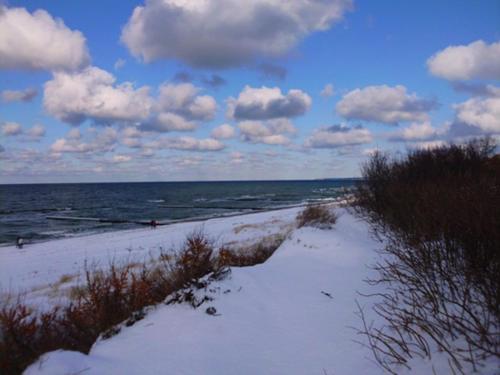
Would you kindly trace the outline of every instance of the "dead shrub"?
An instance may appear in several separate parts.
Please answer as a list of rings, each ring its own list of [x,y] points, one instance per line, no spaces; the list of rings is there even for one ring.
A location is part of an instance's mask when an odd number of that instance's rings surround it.
[[[374,266],[379,276],[368,282],[385,286],[389,292],[378,295],[379,299],[374,306],[374,311],[385,323],[381,326],[364,328],[362,332],[368,337],[377,360],[388,372],[395,373],[394,366],[401,365],[406,366],[409,359],[416,356],[430,358],[432,353],[431,344],[447,354],[453,372],[463,372],[465,362],[476,369],[488,358],[500,358],[500,277],[500,158],[491,155],[495,147],[489,139],[468,142],[465,146],[453,145],[430,150],[411,151],[406,157],[398,160],[390,159],[388,155],[377,154],[364,166],[362,172],[364,179],[357,190],[354,210],[371,223],[375,233],[386,244],[380,262]]]
[[[263,263],[278,249],[285,239],[285,236],[277,235],[278,236],[269,237],[250,247],[241,249],[237,249],[221,248],[219,251],[218,260],[220,267],[228,267],[232,266],[241,267],[251,266]]]
[[[180,289],[195,284],[208,273],[213,273],[214,278],[219,278],[225,272],[212,257],[213,249],[212,244],[201,231],[188,236],[181,250],[173,256],[164,254],[154,263],[132,264],[121,266],[112,263],[107,270],[100,270],[93,267],[85,267],[85,283],[72,288],[70,292],[72,300],[70,304],[63,308],[54,308],[49,312],[40,313],[26,306],[20,301],[4,305],[0,310],[0,374],[19,374],[31,363],[44,353],[59,349],[72,350],[88,353],[92,345],[101,334],[105,339],[119,332],[119,324],[131,325],[144,317],[144,308],[164,301],[167,296]]]
[[[105,270],[85,266],[85,282],[70,289],[71,303],[63,308],[57,307],[48,312],[40,313],[23,304],[19,299],[0,308],[0,373],[8,375],[20,373],[41,355],[47,352],[59,349],[79,351],[87,354],[99,335],[106,339],[118,333],[122,323],[127,327],[145,317],[145,308],[163,302],[170,296],[166,303],[189,303],[195,308],[210,300],[209,297],[197,298],[193,290],[205,288],[213,281],[223,279],[230,271],[229,266],[240,266],[257,264],[265,261],[282,242],[284,238],[276,238],[269,242],[257,244],[246,252],[235,253],[222,249],[218,256],[214,256],[214,244],[199,230],[189,235],[180,250],[173,254],[161,254],[155,262],[146,262],[141,265],[134,263],[123,265],[112,264]]]
[[[306,226],[311,226],[316,227],[322,229],[329,229],[335,224],[337,220],[337,216],[334,211],[327,207],[323,205],[308,205],[305,209],[298,214],[296,219],[298,228]]]

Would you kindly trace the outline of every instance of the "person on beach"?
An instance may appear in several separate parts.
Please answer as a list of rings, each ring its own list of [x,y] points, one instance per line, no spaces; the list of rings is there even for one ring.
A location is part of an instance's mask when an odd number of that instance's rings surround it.
[[[151,228],[154,229],[155,229],[157,225],[157,221],[155,220],[151,220],[150,223]]]
[[[16,247],[20,249],[22,249],[23,248],[24,242],[23,238],[22,238],[18,236],[16,240]]]

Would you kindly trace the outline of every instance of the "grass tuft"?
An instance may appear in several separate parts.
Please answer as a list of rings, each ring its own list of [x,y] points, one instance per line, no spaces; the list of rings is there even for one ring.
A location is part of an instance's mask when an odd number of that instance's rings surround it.
[[[337,216],[333,210],[323,205],[309,205],[302,211],[298,214],[296,219],[298,228],[306,226],[310,226],[315,227],[322,229],[329,229],[334,226],[337,220]]]

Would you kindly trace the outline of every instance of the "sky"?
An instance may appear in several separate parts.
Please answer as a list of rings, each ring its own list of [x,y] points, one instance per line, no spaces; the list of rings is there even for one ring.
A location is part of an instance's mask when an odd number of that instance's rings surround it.
[[[0,183],[301,179],[357,177],[363,162],[377,150],[397,155],[410,149],[434,147],[486,135],[500,140],[500,0],[401,1],[393,0],[159,0],[107,2],[40,0],[0,2]]]

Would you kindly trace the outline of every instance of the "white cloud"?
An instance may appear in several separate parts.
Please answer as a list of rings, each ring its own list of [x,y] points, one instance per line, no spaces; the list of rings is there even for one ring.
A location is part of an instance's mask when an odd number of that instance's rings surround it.
[[[24,8],[10,8],[0,5],[0,69],[54,70],[76,70],[89,64],[90,59],[85,39],[81,32],[70,30],[61,19],[55,19],[43,9],[30,13]]]
[[[22,134],[23,132],[22,126],[20,124],[13,122],[6,122],[2,125],[1,130],[2,128],[2,134],[5,136],[14,136]]]
[[[32,128],[28,129],[26,133],[28,137],[28,140],[34,141],[38,141],[39,140],[46,134],[46,130],[44,126],[40,124],[35,124]]]
[[[236,133],[235,128],[232,126],[228,124],[223,124],[213,129],[211,133],[211,136],[216,139],[230,139],[235,137]]]
[[[119,60],[118,58],[114,64],[114,69],[117,70],[118,70],[125,66],[126,62],[127,61],[121,58],[119,58]]]
[[[44,87],[44,106],[48,113],[65,122],[73,124],[79,124],[87,119],[91,119],[97,122],[109,123],[120,121],[128,122],[146,119],[150,112],[153,102],[149,95],[149,87],[135,89],[131,83],[127,82],[115,86],[115,78],[109,73],[96,67],[89,67],[77,73],[55,72],[52,80],[48,81]]]
[[[418,142],[414,144],[413,143],[413,148],[420,149],[424,149],[429,150],[439,148],[447,145],[448,144],[444,141],[440,140],[433,140],[435,141]]]
[[[6,102],[17,102],[15,101],[29,102],[33,100],[37,95],[38,91],[34,88],[28,88],[24,90],[6,90],[2,91],[1,96],[3,101]]]
[[[114,147],[118,138],[118,132],[114,129],[110,127],[94,129],[89,129],[89,134],[94,136],[88,141],[81,141],[81,133],[71,132],[69,133],[66,138],[59,138],[51,145],[50,150],[51,152],[56,154],[65,153],[93,153],[97,152],[101,153],[113,150]]]
[[[326,84],[322,91],[320,93],[321,96],[325,97],[329,97],[334,95],[334,88],[332,84],[331,83],[327,83],[329,84]]]
[[[439,135],[439,131],[430,124],[432,123],[426,121],[422,123],[413,123],[407,127],[398,131],[393,133],[389,138],[389,140],[396,141],[418,141],[427,140],[435,137]]]
[[[316,130],[310,137],[306,139],[304,146],[307,148],[331,148],[364,144],[369,143],[373,140],[373,138],[369,130],[361,127],[348,127],[344,125],[335,125],[328,127],[324,127]]]
[[[121,163],[130,161],[133,158],[129,155],[124,155],[118,154],[113,156],[112,161],[115,163]]]
[[[241,121],[238,126],[243,140],[248,142],[257,143],[262,143],[272,145],[285,145],[290,143],[290,139],[284,134],[292,134],[296,132],[296,129],[290,121],[286,119],[276,119],[263,122],[261,121]]]
[[[150,143],[145,146],[146,149],[161,149],[163,148],[190,151],[219,151],[225,148],[224,144],[218,140],[210,138],[202,139],[198,139],[191,137],[173,137],[169,138],[165,137]]]
[[[227,117],[241,120],[259,120],[295,117],[303,114],[310,108],[312,101],[309,95],[300,90],[292,89],[285,96],[278,87],[270,88],[264,86],[260,88],[254,88],[246,86],[236,99],[230,97],[227,102],[228,106]]]
[[[216,101],[213,97],[206,95],[199,95],[200,89],[190,83],[170,84],[165,83],[159,87],[159,95],[155,103],[151,117],[140,126],[142,130],[159,132],[180,131],[190,131],[195,130],[198,126],[198,121],[207,121],[213,119],[216,113],[217,107]]]
[[[341,19],[344,13],[352,8],[351,0],[312,1],[308,0],[256,0],[252,1],[234,0],[204,1],[166,0],[148,0],[146,4],[135,8],[132,15],[123,30],[121,39],[133,55],[148,62],[158,59],[176,58],[197,67],[221,68],[245,64],[259,57],[279,56],[285,54],[307,35],[316,31],[327,30],[332,24]]]
[[[495,97],[488,97],[484,98],[480,97],[475,97],[454,106],[456,111],[456,118],[458,121],[477,128],[486,133],[500,133],[500,96]]]
[[[437,106],[434,101],[419,98],[415,93],[409,94],[404,86],[399,85],[392,87],[385,85],[379,86],[369,86],[362,89],[356,89],[346,94],[336,105],[336,111],[345,118],[362,120],[392,124],[405,121],[424,121],[428,119],[428,112]]]
[[[158,112],[171,112],[184,117],[189,120],[211,120],[215,115],[217,107],[215,99],[213,97],[206,95],[198,95],[199,89],[190,83],[182,83],[178,84],[162,84],[159,89],[160,92],[158,100]]]
[[[121,143],[131,148],[141,148],[142,146],[141,137],[142,139],[143,134],[140,130],[133,126],[128,126],[130,127],[123,128],[120,134],[121,138]]]
[[[197,124],[193,122],[187,120],[183,117],[174,113],[159,113],[155,118],[150,120],[142,125],[141,128],[142,130],[151,131],[161,132],[180,131],[191,131],[197,129]]]
[[[438,52],[426,61],[429,71],[434,75],[449,80],[493,79],[497,80],[500,79],[500,41],[494,43],[488,44],[481,40],[479,40],[467,45],[453,46],[448,47],[443,50]]]
[[[50,151],[54,153],[84,153],[92,151],[91,145],[87,143],[83,143],[78,141],[65,139],[66,138],[60,138],[55,141],[50,147]]]
[[[81,137],[81,133],[79,129],[77,128],[73,128],[67,133],[66,137],[67,139],[71,139],[75,140],[76,139],[80,139]]]

